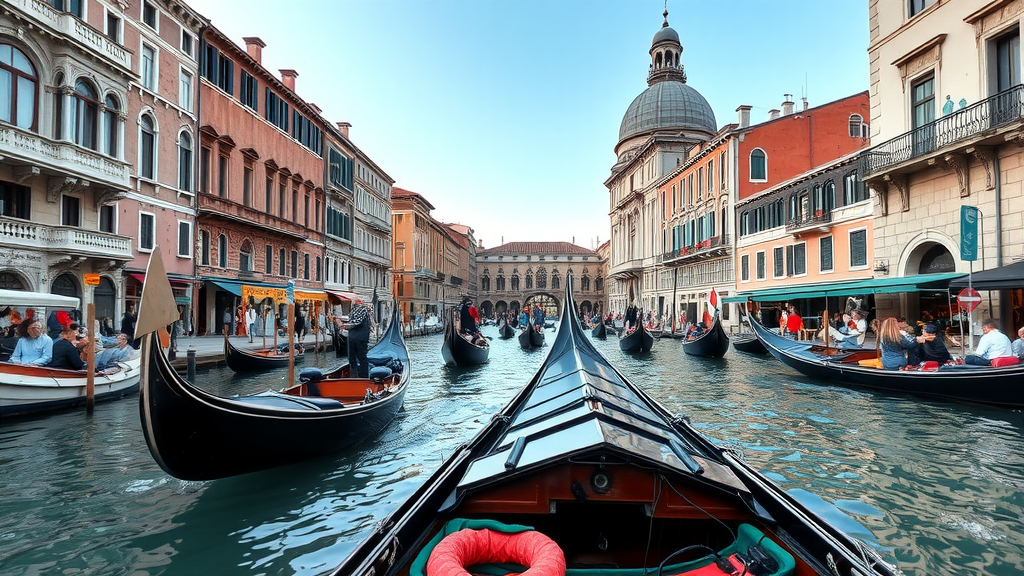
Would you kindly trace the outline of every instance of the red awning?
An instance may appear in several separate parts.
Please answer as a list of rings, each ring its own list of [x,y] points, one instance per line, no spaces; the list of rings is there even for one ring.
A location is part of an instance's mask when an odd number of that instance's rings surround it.
[[[360,301],[364,300],[357,294],[352,292],[335,290],[326,290],[327,294],[343,301]]]
[[[168,277],[169,282],[173,284],[177,284],[188,285],[194,282],[190,280],[180,279],[172,277]],[[129,275],[140,283],[144,283],[145,279],[145,274],[141,273],[129,273]]]

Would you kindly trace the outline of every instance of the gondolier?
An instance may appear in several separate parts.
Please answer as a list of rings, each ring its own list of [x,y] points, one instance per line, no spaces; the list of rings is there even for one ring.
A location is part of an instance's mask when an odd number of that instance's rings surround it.
[[[369,310],[362,301],[358,300],[353,303],[348,322],[345,326],[348,330],[348,346],[350,370],[353,378],[368,378],[367,352],[370,330],[370,323]]]

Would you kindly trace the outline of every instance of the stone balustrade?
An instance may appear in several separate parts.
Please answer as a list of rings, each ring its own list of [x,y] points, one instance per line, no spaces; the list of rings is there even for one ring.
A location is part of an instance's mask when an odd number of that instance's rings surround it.
[[[131,260],[133,256],[130,238],[113,234],[89,230],[68,226],[49,226],[10,218],[0,217],[0,245],[80,256],[107,258],[117,260]]]

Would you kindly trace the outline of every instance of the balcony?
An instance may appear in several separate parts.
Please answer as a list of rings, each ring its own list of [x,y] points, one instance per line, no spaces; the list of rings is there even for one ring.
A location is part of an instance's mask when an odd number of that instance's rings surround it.
[[[26,221],[4,217],[0,217],[0,245],[19,248],[79,256],[128,261],[133,260],[131,241],[129,237],[68,226],[48,226]]]
[[[416,266],[414,273],[414,277],[422,279],[436,279],[435,271],[431,269],[420,266]]]
[[[442,282],[443,282],[445,278],[445,274],[441,271],[437,271],[436,274],[436,279]]]
[[[5,0],[7,4],[12,5],[25,15],[57,34],[73,40],[89,49],[104,58],[130,72],[132,68],[132,54],[126,49],[108,38],[72,14],[56,10],[48,3],[42,0]]]
[[[307,236],[307,229],[294,222],[268,214],[255,208],[248,207],[225,198],[204,193],[198,195],[198,218],[209,217],[218,217],[247,226],[258,225],[267,232],[276,233],[295,240],[304,240]]]
[[[832,221],[832,213],[829,209],[828,211],[817,211],[811,214],[801,217],[791,219],[786,222],[786,233],[791,234],[798,235],[799,233],[814,229],[825,232],[829,229]]]
[[[996,144],[1005,142],[1007,138],[1000,136],[1014,128],[1019,128],[1024,118],[1024,85],[1019,85],[875,146],[862,153],[859,160],[859,171],[863,180],[891,172],[913,172],[928,160],[942,153],[965,149],[973,145]]]
[[[130,188],[129,164],[70,143],[52,140],[10,125],[1,125],[0,130],[0,154],[8,164],[29,166],[34,169],[36,174],[43,172],[49,175],[61,177],[76,177],[81,180],[81,184],[95,183],[124,190]]]
[[[686,262],[711,259],[726,256],[730,245],[731,241],[729,236],[716,236],[698,243],[694,246],[688,247],[683,247],[677,250],[666,252],[658,257],[659,263],[672,264],[681,264]]]
[[[638,277],[643,271],[643,258],[635,258],[624,261],[612,266],[609,271],[608,276],[611,278],[623,278]]]

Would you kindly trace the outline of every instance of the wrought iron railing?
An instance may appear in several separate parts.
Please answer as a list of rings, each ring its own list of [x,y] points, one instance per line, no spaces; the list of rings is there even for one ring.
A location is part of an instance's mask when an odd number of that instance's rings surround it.
[[[875,146],[862,153],[859,159],[859,171],[862,179],[890,167],[920,157],[973,136],[980,135],[1015,121],[1024,120],[1024,84],[1009,89]]]
[[[829,223],[833,220],[831,210],[824,210],[822,211],[817,211],[808,215],[803,216],[799,218],[794,218],[787,221],[786,228],[787,234],[797,230]]]
[[[730,246],[730,236],[724,235],[722,236],[716,236],[698,243],[693,246],[683,247],[679,249],[665,252],[659,258],[660,262],[704,254]]]

